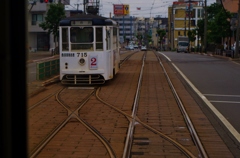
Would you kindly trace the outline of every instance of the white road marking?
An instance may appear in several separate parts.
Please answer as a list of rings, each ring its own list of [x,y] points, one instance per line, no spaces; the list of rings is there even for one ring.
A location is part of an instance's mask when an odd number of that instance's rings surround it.
[[[236,104],[240,104],[240,102],[234,101],[218,101],[210,100],[208,101],[215,103],[213,102],[218,103],[227,103]]]
[[[217,96],[230,97],[240,97],[240,95],[229,95],[215,94],[204,94],[202,95],[209,96]]]
[[[167,58],[168,61],[171,61],[170,57],[169,59],[165,54],[158,52],[161,54],[166,58]]]
[[[203,100],[206,104],[215,114],[222,122],[226,127],[238,141],[239,143],[240,141],[240,135],[237,131],[227,120],[222,114],[218,111],[202,93],[192,84],[184,74],[180,71],[176,65],[172,63],[173,65],[180,74],[193,89]]]

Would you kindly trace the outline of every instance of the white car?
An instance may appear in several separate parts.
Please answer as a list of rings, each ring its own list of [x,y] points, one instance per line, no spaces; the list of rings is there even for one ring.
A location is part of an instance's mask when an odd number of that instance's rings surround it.
[[[147,50],[146,46],[141,46],[141,51],[147,51]]]
[[[134,46],[135,49],[138,49],[139,47],[136,43]]]
[[[134,46],[133,45],[129,45],[129,50],[134,50]]]

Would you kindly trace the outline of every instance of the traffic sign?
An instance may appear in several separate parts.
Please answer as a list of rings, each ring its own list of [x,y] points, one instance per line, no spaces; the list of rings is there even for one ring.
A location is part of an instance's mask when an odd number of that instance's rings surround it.
[[[129,5],[124,5],[124,15],[128,15],[129,13]]]

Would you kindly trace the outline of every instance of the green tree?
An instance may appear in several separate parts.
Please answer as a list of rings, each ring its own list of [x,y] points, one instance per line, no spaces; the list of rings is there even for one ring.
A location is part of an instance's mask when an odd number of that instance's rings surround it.
[[[215,3],[208,7],[208,28],[208,38],[209,42],[212,42],[216,44],[221,44],[222,42],[222,38],[230,37],[231,35],[230,25],[229,18],[230,20],[232,16],[230,12],[226,11],[220,4]]]
[[[202,19],[198,21],[197,25],[198,26],[194,29],[197,36],[197,51],[199,51],[200,47],[199,41],[200,43],[204,43],[203,38],[204,40],[204,19],[203,21]],[[201,39],[201,41],[198,40]]]
[[[158,43],[160,43],[160,46],[162,50],[162,41],[166,34],[166,31],[163,29],[158,29],[157,32],[159,39],[158,38]]]
[[[195,29],[193,30],[188,31],[188,37],[190,42],[189,42],[190,43],[190,49],[191,49],[191,47],[192,45],[191,45],[191,42],[194,42],[196,40],[196,37],[195,37],[197,35],[197,33]],[[191,51],[191,50],[190,50]]]
[[[44,30],[47,30],[48,32],[48,34],[53,34],[55,43],[55,47],[57,45],[56,42],[57,40],[58,42],[59,32],[59,23],[61,19],[66,17],[65,14],[64,5],[60,3],[54,4],[56,3],[52,3],[51,5],[50,3],[49,9],[45,18],[45,21],[38,25]]]
[[[153,41],[152,40],[152,36],[148,34],[147,35],[147,41],[148,47],[150,44],[151,46]]]
[[[201,43],[205,42],[203,41],[204,37],[204,20],[202,19],[198,21],[197,26],[195,29],[196,31],[197,37],[198,35],[198,41],[200,37],[201,40]]]

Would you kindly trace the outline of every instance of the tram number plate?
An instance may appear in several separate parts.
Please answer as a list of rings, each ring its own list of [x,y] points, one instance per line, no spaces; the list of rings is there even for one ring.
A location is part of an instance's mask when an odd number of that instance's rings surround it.
[[[84,53],[77,53],[77,56],[80,57],[87,57],[87,53],[86,52]]]
[[[89,63],[90,63],[89,67],[90,65],[90,69],[98,69],[98,56],[96,55],[90,55],[90,59],[89,57],[90,61]]]

